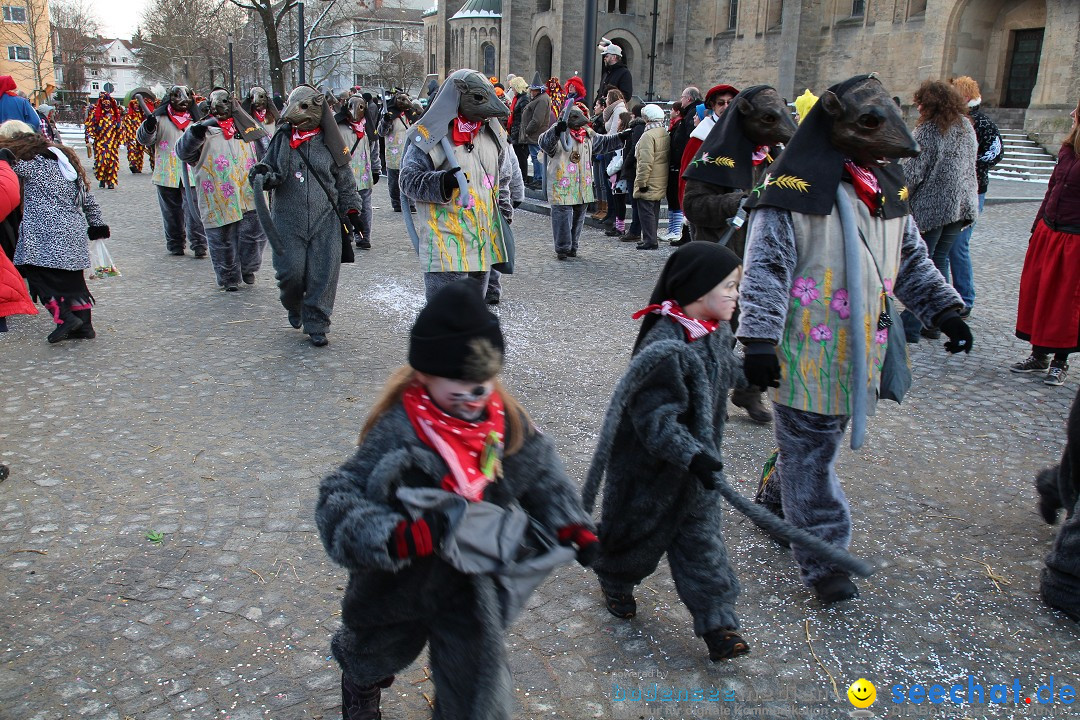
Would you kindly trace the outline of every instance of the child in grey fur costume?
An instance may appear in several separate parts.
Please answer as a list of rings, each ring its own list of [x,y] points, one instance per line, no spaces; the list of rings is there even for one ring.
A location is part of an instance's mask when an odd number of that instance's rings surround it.
[[[610,613],[627,619],[636,615],[633,587],[654,572],[665,552],[678,593],[694,618],[694,632],[706,641],[711,661],[729,659],[750,651],[740,634],[733,604],[740,590],[721,535],[721,494],[715,491],[714,475],[723,468],[720,457],[728,391],[740,377],[729,324],[738,296],[740,258],[727,248],[712,243],[691,242],[669,257],[647,307],[634,317],[645,317],[629,366],[612,400],[584,492],[584,505],[590,511],[603,474],[607,476],[599,526],[602,550],[594,565]]]
[[[1059,464],[1040,473],[1036,483],[1040,498],[1039,511],[1048,524],[1055,524],[1061,509],[1065,509],[1066,515],[1053,547],[1046,559],[1046,566],[1042,572],[1040,587],[1041,597],[1046,604],[1062,611],[1073,620],[1080,622],[1080,392],[1077,393],[1068,418],[1066,446]]]
[[[488,312],[472,281],[463,279],[443,287],[420,313],[410,335],[409,365],[393,377],[367,420],[356,455],[322,482],[316,515],[321,538],[330,557],[351,572],[342,607],[342,624],[331,645],[342,670],[344,720],[377,720],[380,692],[428,646],[436,693],[434,717],[446,720],[506,720],[511,717],[512,696],[504,633],[512,618],[500,579],[491,573],[463,573],[457,560],[463,526],[438,510],[415,511],[407,502],[410,494],[421,492],[454,499],[470,511],[527,512],[537,533],[552,535],[550,556],[560,563],[574,555],[565,545],[577,544],[579,561],[586,565],[597,551],[597,541],[550,439],[536,431],[524,410],[495,380],[503,359],[503,340],[497,319]],[[531,587],[517,597],[519,608]]]

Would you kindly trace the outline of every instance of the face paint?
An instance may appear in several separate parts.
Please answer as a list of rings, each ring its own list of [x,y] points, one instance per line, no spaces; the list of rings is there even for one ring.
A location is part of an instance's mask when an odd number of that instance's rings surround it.
[[[733,317],[739,296],[739,284],[741,280],[742,270],[739,266],[702,297],[686,306],[684,310],[687,315],[696,319],[711,321],[728,321]]]
[[[421,379],[433,401],[446,413],[456,418],[470,422],[474,422],[482,418],[495,385],[494,379],[479,383],[425,375]]]

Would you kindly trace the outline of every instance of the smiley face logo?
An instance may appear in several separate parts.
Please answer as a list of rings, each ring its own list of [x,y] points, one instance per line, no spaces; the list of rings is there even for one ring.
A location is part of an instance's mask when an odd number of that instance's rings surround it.
[[[862,709],[867,708],[875,702],[876,698],[876,688],[872,683],[864,678],[860,678],[849,687],[847,694],[849,700],[854,707]]]

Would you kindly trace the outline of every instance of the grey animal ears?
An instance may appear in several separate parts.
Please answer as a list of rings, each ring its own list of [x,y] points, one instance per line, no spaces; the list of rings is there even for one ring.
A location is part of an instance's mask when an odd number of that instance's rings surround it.
[[[456,89],[461,93],[466,92],[469,88],[468,83],[462,79],[456,78],[452,80]]]

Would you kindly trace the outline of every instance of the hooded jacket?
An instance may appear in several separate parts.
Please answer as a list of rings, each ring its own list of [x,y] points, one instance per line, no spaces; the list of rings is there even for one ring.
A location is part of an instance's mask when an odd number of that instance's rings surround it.
[[[0,76],[0,123],[14,119],[23,121],[40,134],[40,118],[29,101],[15,94],[16,90],[16,85],[12,77],[8,75]]]
[[[0,251],[0,318],[18,314],[38,314],[36,309],[28,294],[26,283],[5,252]],[[19,180],[6,162],[0,161],[0,221],[5,218],[18,207],[21,201]]]
[[[632,74],[621,58],[613,65],[604,67],[598,92],[597,98],[603,97],[609,89],[614,88],[620,90],[625,98],[628,100],[633,96],[633,87]]]

